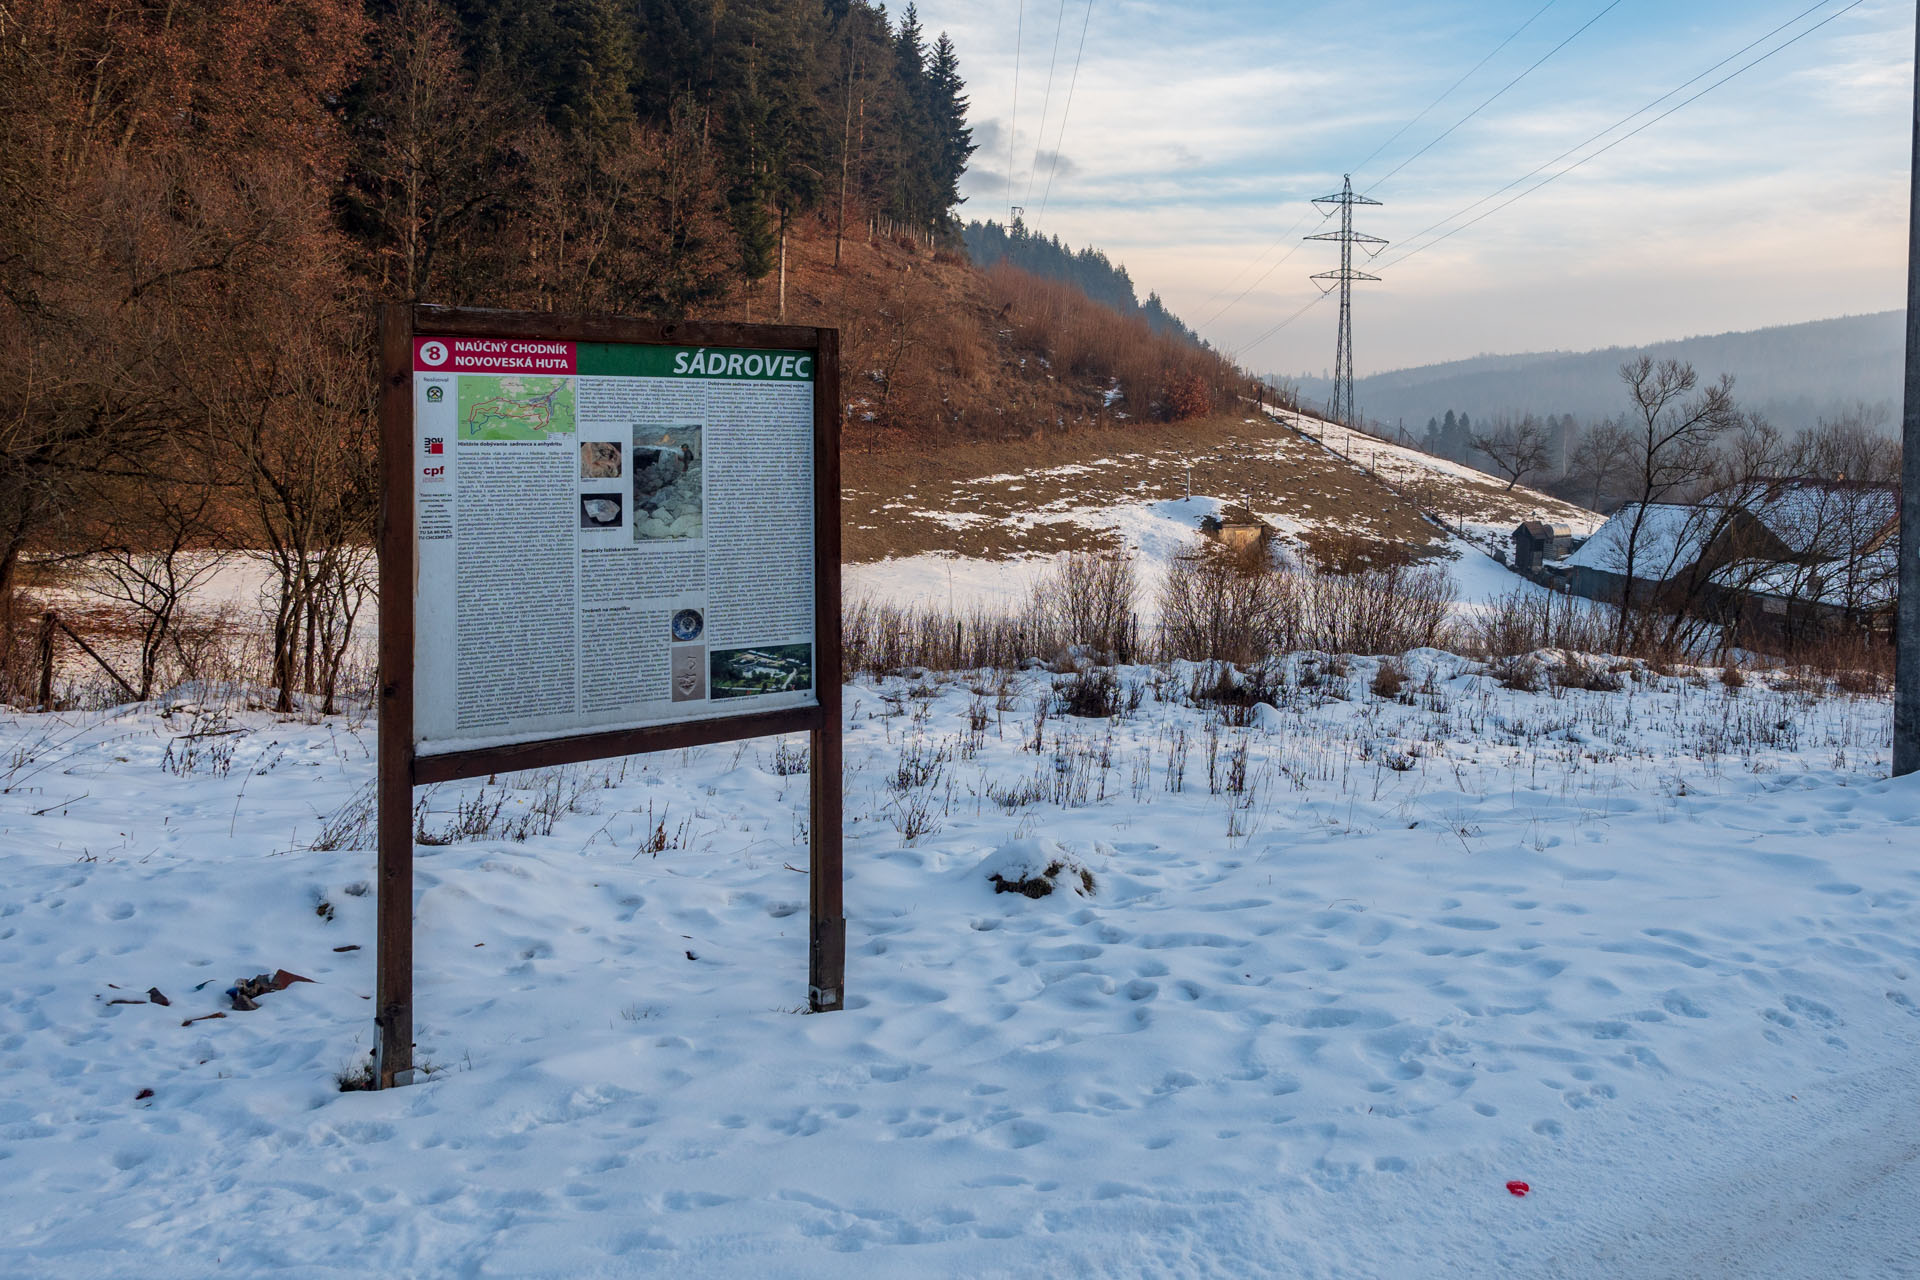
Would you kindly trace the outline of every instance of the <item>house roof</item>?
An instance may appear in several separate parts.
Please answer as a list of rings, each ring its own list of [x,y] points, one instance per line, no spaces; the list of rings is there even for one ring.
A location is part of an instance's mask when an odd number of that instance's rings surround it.
[[[1812,565],[1746,560],[1729,563],[1712,574],[1715,584],[1755,594],[1846,608],[1871,610],[1889,607],[1898,601],[1897,546],[1885,544],[1854,561],[1830,560]]]
[[[1663,582],[1673,578],[1701,558],[1719,522],[1703,508],[1676,504],[1629,504],[1615,513],[1584,544],[1564,561],[1567,568],[1586,568],[1624,575],[1628,548],[1637,512],[1644,511],[1635,548],[1634,576],[1642,581]]]
[[[1892,485],[1857,482],[1796,479],[1755,484],[1749,493],[1735,499],[1796,556],[1841,556],[1883,540],[1898,520],[1898,495]]]

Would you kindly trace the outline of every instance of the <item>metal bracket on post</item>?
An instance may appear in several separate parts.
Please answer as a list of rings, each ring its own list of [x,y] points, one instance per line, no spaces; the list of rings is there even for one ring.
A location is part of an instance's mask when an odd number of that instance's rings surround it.
[[[844,1007],[844,967],[846,924],[844,917],[814,921],[811,927],[809,970],[812,981],[809,988],[809,1007],[811,1012],[837,1011]],[[818,985],[826,974],[839,974],[829,985]]]

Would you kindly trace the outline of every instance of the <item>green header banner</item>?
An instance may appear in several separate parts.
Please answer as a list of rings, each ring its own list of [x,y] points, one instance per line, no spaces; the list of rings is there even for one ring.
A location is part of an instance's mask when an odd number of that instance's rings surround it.
[[[581,343],[576,344],[576,373],[583,376],[652,377],[792,382],[813,382],[817,363],[814,351],[760,350],[696,347],[688,348],[633,344]]]

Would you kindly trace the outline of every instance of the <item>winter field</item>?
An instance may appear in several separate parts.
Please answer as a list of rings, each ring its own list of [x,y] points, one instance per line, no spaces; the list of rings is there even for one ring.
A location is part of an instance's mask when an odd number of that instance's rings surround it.
[[[1265,705],[1195,705],[1193,667],[1122,669],[1114,718],[1064,715],[1048,672],[861,682],[846,689],[848,1010],[805,1015],[805,744],[774,739],[421,790],[416,908],[420,1084],[386,1093],[342,1092],[371,1043],[373,726],[353,717],[301,720],[177,700],[98,712],[0,717],[0,1276],[44,1277],[363,1276],[1899,1276],[1919,1273],[1920,1069],[1920,783],[1887,781],[1888,702],[1698,671],[1582,670],[1533,692],[1504,688],[1467,660],[1420,651],[1397,692],[1372,660],[1293,656],[1268,675]],[[308,978],[236,1012],[224,989],[277,968]],[[993,887],[1051,870],[1055,891],[1037,899]]]

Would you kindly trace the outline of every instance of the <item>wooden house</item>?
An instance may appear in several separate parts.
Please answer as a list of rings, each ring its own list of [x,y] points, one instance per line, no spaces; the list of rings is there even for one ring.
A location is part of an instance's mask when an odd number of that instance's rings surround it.
[[[1543,571],[1545,562],[1563,559],[1573,550],[1574,542],[1571,527],[1563,524],[1553,524],[1539,520],[1529,520],[1516,527],[1511,535],[1514,546],[1513,567],[1519,574],[1537,578]]]

